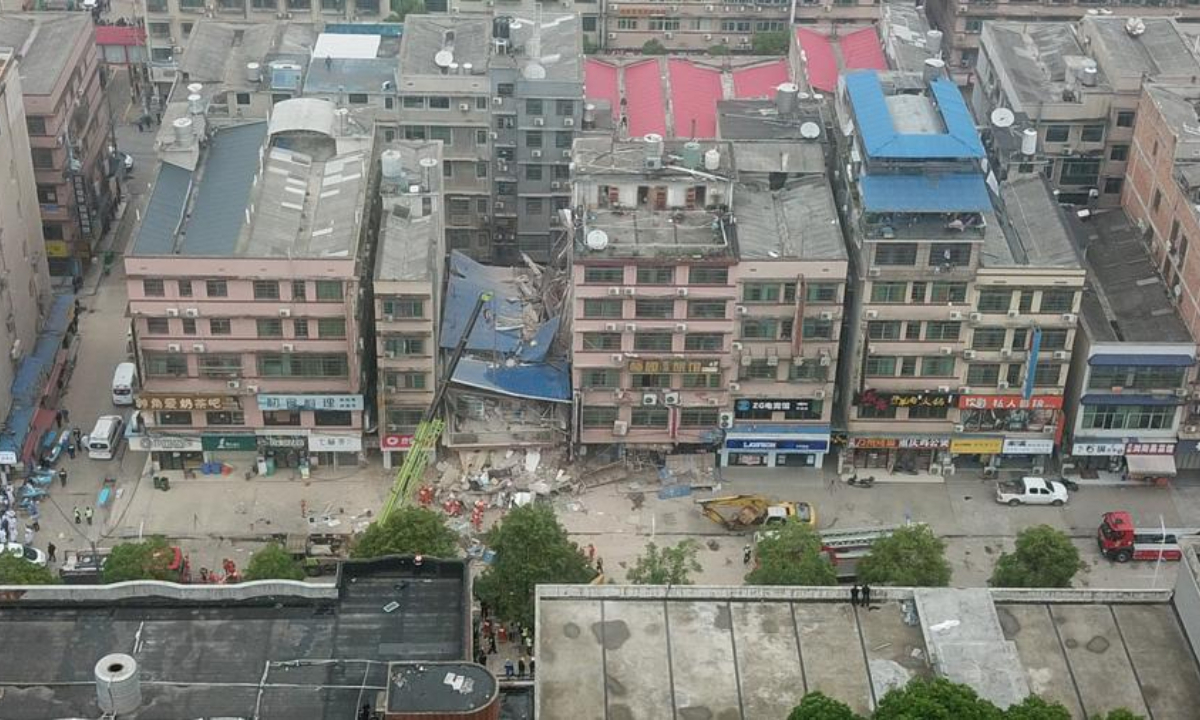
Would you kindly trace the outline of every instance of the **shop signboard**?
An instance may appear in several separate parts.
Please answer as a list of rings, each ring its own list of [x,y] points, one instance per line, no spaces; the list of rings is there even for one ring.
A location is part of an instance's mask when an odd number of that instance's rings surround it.
[[[867,390],[855,395],[855,405],[874,407],[882,410],[888,407],[957,407],[958,397],[955,393],[924,393],[920,392],[906,393],[900,393],[878,392],[874,390]]]
[[[265,411],[292,410],[362,411],[365,407],[362,394],[346,395],[318,395],[276,394],[258,394],[257,401],[259,409]]]
[[[871,437],[849,438],[848,443],[849,447],[857,449],[946,449],[951,445],[948,437],[931,437],[917,436],[915,437]]]
[[[222,396],[185,394],[153,394],[141,393],[135,399],[135,407],[140,410],[217,410],[226,409],[229,398]],[[228,407],[236,407],[236,403],[231,403]]]
[[[12,451],[0,451],[0,465],[13,465],[17,464],[18,460],[16,453]]]
[[[316,452],[358,452],[362,450],[362,439],[360,435],[327,434],[318,434],[314,433],[309,435],[308,440],[310,450]]]
[[[634,373],[656,374],[660,373],[693,374],[715,373],[720,372],[720,359],[682,359],[678,358],[650,359],[629,359],[628,366],[629,372]]]
[[[1100,442],[1078,441],[1072,445],[1071,454],[1077,456],[1123,456],[1125,452],[1125,442]]]
[[[1054,450],[1054,441],[1049,439],[1017,438],[1006,438],[1003,442],[1002,452],[1005,454],[1018,455],[1045,455],[1052,454]]]
[[[730,450],[755,451],[766,451],[787,450],[805,452],[826,452],[830,444],[826,438],[801,439],[774,439],[736,438],[726,440],[725,447]]]
[[[812,400],[808,399],[738,399],[734,406],[736,419],[745,419],[758,413],[779,411],[793,413],[810,413],[812,409]]]
[[[1021,395],[964,395],[959,398],[959,407],[963,409],[981,409],[985,410],[1000,409],[1008,410],[1017,409],[1061,409],[1063,405],[1063,397],[1056,395],[1044,395],[1025,398]]]
[[[389,451],[406,451],[412,448],[413,435],[404,435],[390,434],[383,437],[381,449]]]
[[[254,435],[204,435],[200,438],[203,451],[256,451],[258,447],[258,438]]]
[[[190,436],[150,435],[130,437],[130,445],[133,450],[147,452],[197,452],[204,449],[201,437]]]
[[[260,448],[277,448],[281,449],[288,448],[297,449],[304,448],[307,443],[307,438],[303,435],[258,435],[258,444]]]
[[[1126,444],[1124,454],[1127,455],[1175,455],[1176,444],[1173,440],[1169,442],[1131,442]]]
[[[962,454],[992,454],[1001,453],[1003,446],[1003,439],[999,438],[956,438],[951,441],[950,447],[951,453]]]

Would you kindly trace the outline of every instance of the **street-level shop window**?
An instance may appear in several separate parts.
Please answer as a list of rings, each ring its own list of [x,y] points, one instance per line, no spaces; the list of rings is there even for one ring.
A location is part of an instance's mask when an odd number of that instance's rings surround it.
[[[192,412],[188,411],[160,411],[155,413],[155,417],[156,425],[163,426],[190,426],[192,423]]]
[[[277,410],[263,412],[263,417],[264,425],[271,426],[299,426],[301,423],[301,411],[297,410]]]

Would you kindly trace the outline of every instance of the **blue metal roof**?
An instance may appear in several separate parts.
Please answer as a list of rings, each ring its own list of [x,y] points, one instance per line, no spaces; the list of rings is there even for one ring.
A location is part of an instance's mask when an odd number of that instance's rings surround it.
[[[1087,360],[1090,366],[1143,366],[1160,367],[1164,366],[1181,367],[1189,367],[1195,365],[1196,361],[1191,355],[1182,353],[1170,354],[1109,354],[1095,354]]]
[[[203,166],[182,252],[183,255],[224,256],[233,254],[245,218],[244,213],[248,203],[268,128],[267,122],[256,122],[218,130],[213,136]]]
[[[541,325],[530,342],[523,341],[521,322],[524,305],[517,295],[516,287],[505,279],[505,275],[511,276],[512,270],[481,265],[460,252],[454,251],[451,256],[450,274],[444,306],[440,343],[442,348],[453,348],[458,342],[479,296],[484,292],[492,293],[492,298],[486,305],[468,339],[467,350],[513,355],[522,362],[541,362],[545,360],[560,324],[560,318],[551,318]]]
[[[876,71],[862,71],[848,74],[845,79],[848,94],[867,155],[871,158],[912,160],[925,159],[960,159],[983,158],[985,153],[972,116],[963,99],[960,90],[953,82],[943,78],[932,81],[929,88],[946,129],[945,133],[928,134],[900,133],[896,129]]]
[[[893,174],[863,175],[860,184],[864,209],[872,213],[899,212],[984,212],[992,209],[992,204],[983,176],[976,174],[963,173],[959,174]]]
[[[1124,406],[1135,405],[1166,406],[1182,404],[1182,399],[1172,396],[1133,394],[1093,394],[1085,394],[1080,401],[1082,405],[1113,405]]]
[[[175,238],[183,217],[187,202],[187,196],[192,177],[192,171],[164,162],[160,164],[152,193],[144,213],[134,246],[134,255],[167,255],[173,253]]]
[[[53,368],[57,354],[72,318],[72,311],[75,299],[75,295],[58,295],[55,299],[32,352],[24,357],[19,366],[11,387],[12,402],[5,428],[0,434],[0,450],[13,452],[19,457],[35,415],[40,407],[41,392],[48,375]]]
[[[553,402],[571,403],[570,371],[568,366],[546,363],[531,365],[516,365],[511,367],[473,358],[464,357],[455,370],[452,382],[488,391],[516,397]]]

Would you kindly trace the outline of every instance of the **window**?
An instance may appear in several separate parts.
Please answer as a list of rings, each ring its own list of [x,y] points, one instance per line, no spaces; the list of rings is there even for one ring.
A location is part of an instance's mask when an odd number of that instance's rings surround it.
[[[411,390],[416,391],[427,389],[427,374],[422,372],[412,371],[406,372],[390,372],[385,375],[385,386],[388,390],[403,391]]]
[[[891,266],[911,266],[916,264],[917,248],[916,243],[897,243],[895,244],[881,244],[876,247],[875,256],[876,265]]]
[[[656,333],[634,333],[634,351],[660,352],[671,352],[673,342],[671,333],[654,332]]]
[[[148,335],[166,335],[170,334],[170,324],[168,318],[161,318],[156,317],[152,318],[147,318],[146,325],[146,331]]]
[[[34,168],[43,169],[52,169],[54,166],[53,150],[46,148],[32,148],[31,153],[32,160]]]
[[[541,99],[526,99],[526,114],[539,116],[543,114],[543,103]]]
[[[488,163],[483,161],[476,163],[476,177],[479,179],[488,178]]]
[[[584,406],[581,411],[581,425],[585,428],[611,428],[618,418],[618,408],[614,407],[594,407]]]
[[[266,337],[283,337],[283,333],[282,320],[278,318],[260,318],[256,320],[257,330],[257,336],[261,338]]]
[[[543,210],[543,202],[541,198],[527,198],[525,201],[525,210],[527,215],[534,216],[542,214]]]
[[[179,297],[193,297],[193,289],[191,281],[185,280],[181,280],[176,283]]]
[[[721,20],[721,32],[750,32],[752,26],[749,21],[731,20]],[[656,29],[652,20],[651,25],[651,29]]]
[[[771,318],[745,318],[741,324],[741,338],[751,340],[774,340],[779,338],[779,325],[778,320]]]
[[[182,321],[182,332],[186,335],[195,335],[197,332],[197,320],[190,318],[184,318]]]
[[[891,419],[896,417],[896,407],[891,405],[880,407],[873,405],[861,405],[857,407],[857,417],[860,419]]]
[[[584,318],[622,318],[622,301],[618,299],[584,299]]]
[[[1102,123],[1082,126],[1080,138],[1081,142],[1104,142],[1105,127]]]
[[[348,103],[354,105],[363,105],[368,104],[368,95],[363,93],[350,93],[347,95]]]
[[[722,319],[726,317],[726,302],[721,300],[693,300],[687,302],[687,317],[697,319]]]
[[[620,30],[638,30],[638,18],[618,18],[617,27]]]
[[[586,351],[619,351],[621,348],[621,334],[617,333],[606,333],[586,332],[582,334],[582,349]]]
[[[972,249],[969,243],[933,243],[930,249],[928,266],[938,266],[942,265],[963,266],[970,265]]]
[[[244,413],[241,411],[208,411],[205,415],[206,424],[212,426],[245,425]]]
[[[421,96],[404,96],[402,99],[402,107],[408,109],[423,109],[425,106],[425,98]]]
[[[165,297],[165,285],[163,279],[145,279],[143,282],[143,292],[146,297]]]
[[[475,99],[475,110],[486,110],[488,107],[488,98],[485,96],[477,96]],[[475,138],[479,138],[478,130]],[[486,134],[483,142],[486,143]]]
[[[402,297],[392,299],[384,300],[383,304],[383,308],[385,315],[390,315],[397,318],[424,318],[424,300],[417,298],[408,298]]]
[[[977,309],[982,313],[1007,313],[1012,304],[1012,290],[988,289],[981,289]]]
[[[318,336],[323,339],[341,339],[346,337],[346,322],[344,318],[320,318],[317,322]]]
[[[1066,313],[1071,312],[1074,306],[1075,295],[1075,291],[1071,290],[1048,290],[1042,292],[1042,298],[1040,308],[1040,313]]]
[[[428,106],[430,109],[441,110],[449,110],[451,105],[450,99],[447,97],[434,96],[428,98]]]
[[[242,369],[241,356],[234,354],[214,354],[210,353],[197,356],[200,378],[237,378],[241,373]]]
[[[186,376],[188,372],[186,355],[174,353],[170,354],[146,351],[148,352],[142,353],[147,375],[157,377],[179,377]]]
[[[555,101],[555,114],[559,116],[571,116],[574,111],[574,103],[570,100],[559,99]]]
[[[1066,343],[1069,331],[1065,329],[1048,329],[1042,331],[1041,349],[1046,350],[1062,350],[1066,348]]]
[[[794,360],[789,367],[789,380],[793,382],[824,382],[827,378],[829,368],[820,364],[819,362],[810,362],[798,363]]]
[[[702,373],[698,374],[681,374],[681,384],[684,389],[717,389],[723,387],[723,377],[721,373]]]
[[[155,414],[157,425],[168,426],[190,426],[192,423],[192,413],[189,411],[162,411]]]
[[[899,375],[903,377],[915,377],[917,373],[917,357],[902,357],[900,359],[901,363]]]
[[[541,165],[533,164],[528,164],[524,166],[525,168],[525,180],[540,181],[543,177],[543,169]]]
[[[685,336],[684,350],[695,352],[717,352],[722,350],[723,346],[724,336],[718,333],[707,334],[695,333],[690,333]]]
[[[339,281],[317,280],[316,283],[316,299],[319,301],[340,301],[344,299],[343,283]]]
[[[231,321],[227,318],[209,318],[209,331],[210,335],[231,335]]]
[[[930,302],[939,304],[948,303],[966,303],[967,289],[966,283],[940,282],[931,283]]]
[[[1062,370],[1065,366],[1059,363],[1039,363],[1036,368],[1035,372],[1034,381],[1035,386],[1057,386],[1061,378]]]
[[[539,131],[526,131],[526,145],[530,148],[542,148],[542,133]]]
[[[926,323],[925,338],[928,341],[957,341],[960,335],[961,323],[952,321],[931,321]]]
[[[43,223],[43,235],[45,240],[60,240],[64,239],[64,227],[62,223]]]
[[[1020,290],[1018,298],[1018,304],[1017,308],[1019,312],[1023,314],[1032,312],[1033,301],[1035,293],[1033,290]]]
[[[171,31],[170,23],[164,22],[153,22],[149,24],[149,33],[152,38],[166,38],[170,37]],[[152,12],[165,12],[166,0],[148,0],[148,10]],[[160,10],[155,7],[161,3],[162,9]]]
[[[680,427],[714,427],[718,424],[719,414],[718,409],[698,408],[683,408],[680,412]]]
[[[584,282],[591,284],[619,285],[623,283],[624,269],[620,267],[586,267],[584,271]]]
[[[756,303],[760,302],[775,303],[779,302],[780,298],[780,285],[777,283],[745,283],[742,288],[742,301],[748,303]]]
[[[303,339],[310,337],[309,330],[309,323],[307,318],[297,318],[292,321],[293,327],[293,337]]]
[[[671,375],[667,374],[631,374],[631,387],[639,389],[663,389],[671,387]]]
[[[728,267],[712,267],[694,266],[689,269],[688,280],[690,285],[728,285]]]
[[[424,126],[406,126],[402,128],[404,136],[406,140],[414,141],[425,140],[426,138],[426,130]]]
[[[1181,387],[1186,372],[1182,368],[1172,367],[1126,366],[1092,366],[1088,382],[1088,388],[1106,390],[1115,387],[1122,387],[1125,391],[1138,390],[1162,390]]]
[[[46,118],[42,116],[27,115],[26,118],[27,131],[29,135],[43,136],[47,134],[46,129]]]
[[[1106,178],[1104,182],[1104,194],[1120,194],[1123,188],[1123,178]]]
[[[922,338],[920,332],[922,323],[918,321],[909,321],[905,323],[904,335],[904,339],[908,341],[918,341]]]
[[[981,351],[994,351],[1002,349],[1007,335],[1007,329],[1003,328],[977,328],[974,332],[972,346],[973,349]]]
[[[315,426],[348,426],[352,425],[352,411],[338,411],[320,410],[314,412]]]
[[[811,317],[804,317],[802,327],[802,337],[805,339],[828,340],[832,340],[834,333],[834,321]]]
[[[41,204],[47,204],[54,205],[58,204],[58,195],[57,186],[49,185],[37,184],[37,190],[38,202]]]
[[[257,280],[253,282],[253,295],[256,300],[277,300],[280,298],[278,282],[272,281],[265,281]]]
[[[977,34],[981,32],[983,21],[980,19],[972,18],[968,18],[965,23],[964,32],[971,34]]]
[[[228,290],[226,281],[222,280],[208,280],[206,283],[206,296],[210,298],[223,298],[228,296]]]
[[[1174,421],[1177,409],[1173,406],[1115,405],[1087,405],[1083,407],[1082,425],[1084,429],[1123,430],[1146,429],[1163,429],[1170,428]]]
[[[1065,142],[1069,139],[1070,129],[1069,125],[1050,125],[1046,127],[1045,136],[1045,142]]]
[[[294,280],[291,284],[291,296],[294,301],[305,301],[307,296],[306,289],[306,282],[303,280]]]
[[[615,388],[619,387],[620,381],[620,371],[613,369],[588,368],[582,371],[581,376],[582,387],[587,388]]]
[[[1115,161],[1126,161],[1128,158],[1129,145],[1125,144],[1120,145],[1113,145],[1110,150],[1109,159]]]
[[[876,377],[890,377],[895,375],[897,358],[892,356],[873,356],[868,356],[865,366],[865,372],[867,376]]]
[[[262,353],[257,358],[258,374],[263,377],[303,377],[346,378],[348,374],[348,365],[346,353],[316,354],[294,354]]]
[[[513,96],[515,89],[515,85],[512,83],[498,83],[496,88],[497,95],[504,97],[509,97]]]
[[[1060,178],[1060,184],[1077,186],[1081,185],[1092,186],[1097,184],[1101,159],[1087,159],[1085,160],[1064,160],[1061,167]]]
[[[412,335],[386,336],[384,342],[385,353],[388,357],[425,356],[426,343],[424,337]]]
[[[262,412],[264,425],[269,426],[299,426],[301,423],[301,412],[297,410],[280,410]]]
[[[805,286],[805,300],[809,303],[836,303],[838,298],[838,285],[833,283],[810,283]]]
[[[1118,111],[1116,119],[1116,125],[1119,127],[1123,127],[1130,128],[1134,126],[1135,114],[1133,111]]]
[[[974,363],[968,366],[966,381],[968,385],[973,386],[981,385],[986,386],[993,386],[998,384],[1000,368],[1000,364]]]
[[[921,376],[926,377],[947,377],[954,374],[955,364],[955,358],[951,356],[930,356],[921,358]]]
[[[664,407],[633,407],[631,415],[630,426],[636,428],[650,428],[665,429],[668,424],[669,410]]]
[[[769,365],[766,360],[755,360],[749,365],[741,365],[741,378],[751,380],[771,380],[773,381],[777,379],[777,367]]]
[[[867,332],[869,340],[877,340],[884,341],[900,339],[901,325],[901,321],[872,321],[868,323]]]
[[[921,420],[946,419],[950,408],[947,406],[936,407],[932,406],[912,406],[908,408],[908,419],[913,420]]]
[[[907,286],[905,282],[873,282],[871,285],[871,302],[878,303],[903,303]]]
[[[675,301],[670,299],[640,299],[635,301],[635,317],[639,318],[660,319],[673,318]]]
[[[387,409],[386,419],[389,430],[398,430],[401,428],[409,428],[414,427],[420,423],[424,413],[424,408],[391,407]]]
[[[657,18],[651,17],[649,20],[649,27],[651,31],[677,31],[680,27],[680,23],[678,19],[674,18]],[[749,23],[746,23],[748,31]]]

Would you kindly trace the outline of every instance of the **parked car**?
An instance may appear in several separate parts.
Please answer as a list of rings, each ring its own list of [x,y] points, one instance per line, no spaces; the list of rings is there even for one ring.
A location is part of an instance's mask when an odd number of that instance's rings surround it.
[[[1024,504],[1034,504],[1060,506],[1064,505],[1068,500],[1068,492],[1066,487],[1062,482],[1048,480],[1038,477],[1027,477],[1008,482],[1002,482],[997,485],[996,496],[997,502],[1014,506]]]
[[[43,566],[47,565],[47,554],[43,551],[31,546],[24,545],[19,543],[7,543],[5,546],[5,552],[15,556],[20,557],[36,565]]]

